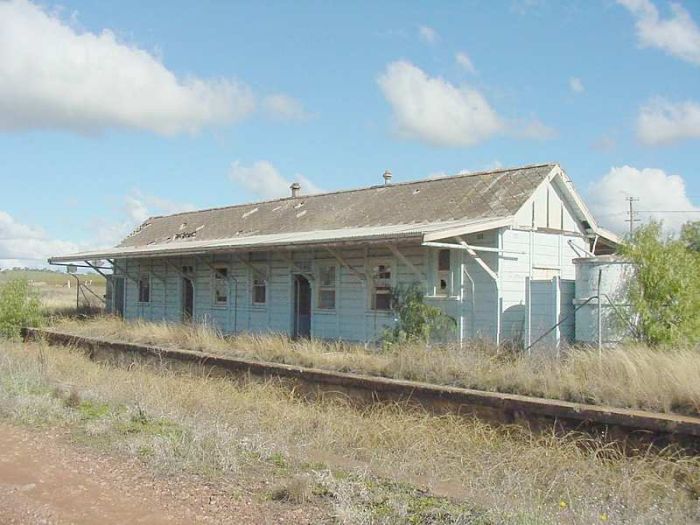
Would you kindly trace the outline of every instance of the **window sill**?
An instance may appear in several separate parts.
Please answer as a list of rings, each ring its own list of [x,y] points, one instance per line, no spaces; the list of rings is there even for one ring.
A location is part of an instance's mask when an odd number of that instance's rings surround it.
[[[337,310],[335,309],[321,309],[317,308],[312,311],[313,314],[318,315],[333,315],[337,314]]]
[[[460,299],[459,296],[453,296],[431,295],[427,295],[423,297],[425,298],[423,299],[433,300],[438,300],[442,301],[447,300],[455,301]]]

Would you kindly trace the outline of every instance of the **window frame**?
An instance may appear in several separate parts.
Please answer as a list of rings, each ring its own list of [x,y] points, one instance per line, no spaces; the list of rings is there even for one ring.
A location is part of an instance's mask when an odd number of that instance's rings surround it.
[[[250,297],[251,305],[258,308],[262,308],[267,306],[269,297],[268,296],[269,281],[268,274],[268,268],[252,265],[250,274]],[[256,298],[255,289],[262,286],[264,289],[264,302],[256,302]],[[262,285],[256,283],[256,281],[262,281]]]
[[[454,285],[454,278],[452,260],[452,250],[448,249],[442,249],[442,248],[435,251],[435,270],[434,293],[434,297],[441,298],[446,298],[453,297]],[[440,255],[443,251],[449,254],[448,265],[450,267],[446,270],[440,270]],[[443,277],[446,282],[446,288],[444,292],[440,290],[440,283]]]
[[[137,304],[151,304],[151,278],[150,273],[140,273],[137,282]],[[147,290],[147,300],[142,300],[143,295],[143,291],[142,282],[147,282],[146,292]]]
[[[392,311],[392,291],[395,281],[395,265],[393,261],[384,259],[378,259],[369,262],[370,266],[370,272],[371,280],[369,290],[369,310],[374,313],[381,312],[388,313]],[[377,281],[375,278],[375,269],[380,266],[386,266],[389,270],[388,285],[382,285],[382,289],[386,286],[387,294],[389,297],[389,306],[385,309],[376,307],[377,288]]]
[[[317,263],[317,284],[318,282],[316,293],[316,309],[317,309],[323,312],[334,312],[337,308],[337,303],[339,276],[339,271],[338,264],[330,261],[322,261]],[[321,296],[322,292],[328,292],[333,291],[333,306],[331,307],[321,306]],[[322,273],[325,268],[333,268],[333,283],[324,285],[322,278]]]
[[[212,306],[218,308],[228,308],[230,301],[230,290],[229,281],[230,269],[227,264],[220,263],[212,265],[211,276],[211,294]],[[223,278],[223,285],[226,291],[226,298],[225,302],[221,302],[217,301],[217,293],[218,289],[217,287],[221,282],[218,274],[222,269],[226,272]]]

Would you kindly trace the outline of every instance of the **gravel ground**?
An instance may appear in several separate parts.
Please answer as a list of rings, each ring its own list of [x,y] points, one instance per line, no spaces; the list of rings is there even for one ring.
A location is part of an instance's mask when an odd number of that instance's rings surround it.
[[[295,524],[328,522],[327,510],[314,505],[300,506],[266,500],[260,496],[265,491],[264,482],[256,480],[237,480],[231,485],[209,483],[194,476],[164,477],[155,474],[137,461],[112,457],[71,443],[61,431],[30,430],[0,422],[0,524],[87,524],[91,523],[178,524],[203,523]]]

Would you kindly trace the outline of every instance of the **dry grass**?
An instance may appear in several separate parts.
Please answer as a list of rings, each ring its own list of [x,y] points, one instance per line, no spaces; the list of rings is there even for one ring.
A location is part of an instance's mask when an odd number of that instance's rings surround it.
[[[334,399],[309,404],[271,383],[234,383],[226,379],[177,374],[164,368],[157,371],[137,364],[125,370],[95,363],[79,353],[33,345],[0,344],[0,417],[31,424],[71,425],[86,443],[141,457],[164,472],[192,472],[216,477],[241,476],[253,462],[272,465],[291,481],[269,495],[283,499],[327,498],[337,520],[346,523],[506,523],[596,523],[601,522],[688,523],[700,519],[698,500],[700,489],[700,458],[665,452],[626,457],[617,447],[574,435],[566,438],[532,434],[520,428],[500,429],[476,421],[450,416],[433,416],[396,406],[379,406],[360,411]],[[452,496],[452,503],[414,490],[414,484]],[[78,391],[69,404],[56,390],[61,384],[67,392]],[[379,481],[390,476],[408,485]],[[306,482],[313,479],[313,493]]]
[[[125,322],[116,318],[105,317],[88,321],[61,320],[55,328],[76,334],[209,352],[218,354],[291,364],[502,392],[517,393],[580,402],[694,415],[700,415],[700,350],[691,348],[655,350],[640,346],[631,346],[605,351],[602,357],[594,350],[570,349],[562,359],[557,359],[546,353],[525,356],[497,353],[487,344],[475,344],[465,348],[452,346],[427,348],[418,345],[398,347],[386,352],[358,345],[337,342],[307,341],[290,341],[287,337],[271,335],[242,335],[226,337],[207,325],[190,326],[139,321]]]

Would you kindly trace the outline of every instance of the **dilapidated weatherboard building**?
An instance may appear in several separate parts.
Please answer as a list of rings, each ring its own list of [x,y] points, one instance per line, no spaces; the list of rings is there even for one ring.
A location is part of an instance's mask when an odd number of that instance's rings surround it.
[[[276,332],[290,335],[356,341],[376,341],[394,321],[390,297],[393,288],[418,284],[426,291],[426,299],[457,320],[456,339],[484,338],[499,342],[534,339],[572,308],[575,258],[611,252],[616,237],[600,229],[563,170],[552,163],[404,183],[379,185],[367,188],[303,196],[294,184],[290,198],[150,218],[115,248],[51,258],[52,263],[105,260],[113,266],[111,309],[129,319],[208,322],[226,332]],[[555,341],[574,338],[574,323],[564,323],[549,336]]]

